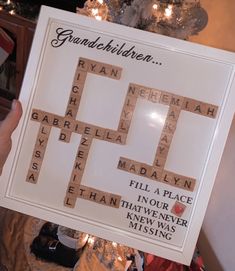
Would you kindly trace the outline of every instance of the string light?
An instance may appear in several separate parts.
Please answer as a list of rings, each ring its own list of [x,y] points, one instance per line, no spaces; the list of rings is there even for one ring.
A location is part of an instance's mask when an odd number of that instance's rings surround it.
[[[208,16],[205,10],[200,5],[200,0],[131,0],[133,1],[125,0],[87,0],[83,9],[77,8],[77,13],[93,17],[98,20],[105,20],[137,28],[144,30],[178,38],[182,39],[186,39],[191,35],[198,34],[207,24],[208,20]]]
[[[102,0],[87,0],[85,3],[84,7],[83,9],[77,8],[77,12],[84,15],[91,17],[93,17],[97,20],[101,21],[102,20],[107,20],[109,11],[108,7],[104,1]]]
[[[13,9],[8,12],[12,15],[16,14],[15,13],[15,11]]]
[[[173,7],[172,5],[167,5],[169,6],[165,9],[165,13],[164,13],[167,18],[168,18],[172,15],[172,11]]]

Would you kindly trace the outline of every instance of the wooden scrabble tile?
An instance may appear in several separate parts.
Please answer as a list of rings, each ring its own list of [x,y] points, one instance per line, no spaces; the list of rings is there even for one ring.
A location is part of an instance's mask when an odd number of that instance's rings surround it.
[[[157,148],[156,155],[156,157],[163,158],[167,158],[167,157],[169,150],[169,146],[163,145],[164,144],[159,144]]]
[[[121,197],[121,196],[115,194],[109,193],[109,203],[108,205],[109,207],[118,208],[120,207]]]
[[[128,87],[128,91],[127,94],[128,96],[137,98],[139,95],[139,85],[138,85],[131,83],[130,83]]]
[[[123,133],[128,134],[129,129],[131,124],[131,120],[127,120],[121,119],[118,126],[118,132],[119,132]]]
[[[203,115],[211,118],[216,118],[218,110],[218,106],[216,105],[210,104],[206,104],[206,109],[203,113],[205,114]]]
[[[66,195],[65,199],[64,200],[64,206],[71,208],[74,208],[76,203],[76,198],[71,197],[71,198]]]
[[[171,105],[168,110],[166,121],[173,121],[177,122],[180,114],[181,108],[176,106],[173,106]]]
[[[199,101],[189,98],[185,97],[183,102],[182,109],[183,110],[189,111],[190,112],[194,112],[195,108],[201,103]]]
[[[215,106],[211,104],[201,102],[195,107],[194,112],[195,113],[208,117],[213,118],[215,118],[217,113],[218,107],[219,106]]]
[[[166,157],[160,157],[156,156],[154,160],[153,166],[156,168],[160,169],[158,170],[163,170],[165,166],[166,161]]]
[[[189,177],[173,173],[173,184],[174,186],[178,186],[183,189],[190,191],[194,191],[194,190],[196,183],[196,179]]]
[[[126,120],[131,120],[133,115],[133,110],[127,107],[124,107],[121,114],[121,119]]]
[[[82,147],[85,149],[85,148],[88,149],[89,149],[92,143],[93,139],[92,137],[88,137],[84,135],[82,135],[80,142],[79,148]]]
[[[74,132],[76,123],[73,119],[69,117],[65,117],[63,120],[62,125],[62,130],[65,130],[71,132],[71,133]]]
[[[148,101],[151,92],[151,88],[140,86],[139,89],[139,96],[138,97],[145,99],[147,99]]]
[[[121,78],[122,73],[122,69],[121,67],[113,66],[110,65],[110,67],[109,76],[107,77],[118,80]]]
[[[70,177],[70,183],[75,183],[79,185],[80,185],[81,181],[82,181],[83,171],[79,172],[76,171],[78,170],[73,170]]]
[[[118,80],[121,78],[122,68],[115,66],[104,63],[91,60],[90,61],[88,68],[88,72],[93,73],[97,75],[104,76],[114,79]]]
[[[130,159],[122,157],[120,157],[118,163],[117,168],[125,171],[129,171],[130,166],[132,161]]]
[[[95,126],[95,129],[94,138],[98,139],[103,140],[103,137],[104,139],[106,129],[98,126]]]
[[[44,148],[35,148],[33,152],[32,159],[43,160],[46,149]]]
[[[33,121],[41,122],[43,114],[43,111],[38,109],[32,109],[31,118],[32,122]]]
[[[175,130],[176,130],[177,122],[175,121],[168,121],[167,118],[164,124],[163,129],[162,131],[166,133],[173,134],[174,134]]]
[[[41,124],[39,130],[39,134],[41,135],[45,135],[43,136],[49,137],[51,129],[51,126]]]
[[[141,165],[141,163],[137,161],[131,160],[130,165],[128,171],[129,172],[135,174],[137,174],[138,175],[140,171]]]
[[[84,130],[84,128],[86,125],[86,123],[79,121],[75,121],[74,126],[74,132],[79,134],[83,134]]]
[[[72,182],[73,183],[69,183],[67,189],[66,193],[67,197],[72,198],[77,197],[79,189],[79,184]]]
[[[89,62],[90,62],[89,59],[84,58],[80,57],[78,61],[77,70],[83,71],[87,71],[88,70]]]
[[[181,107],[183,106],[184,98],[183,96],[173,94],[171,99],[170,106],[174,106],[182,108]]]
[[[74,163],[73,170],[77,172],[83,172],[85,169],[86,164],[86,160],[84,159],[76,158],[75,162]]]
[[[192,191],[194,190],[196,182],[196,179],[193,178],[180,175],[173,172],[168,171],[164,171],[162,178],[162,181],[176,187],[178,187],[185,190]]]
[[[76,159],[79,158],[85,160],[87,160],[89,153],[89,149],[81,147],[80,145],[79,147],[76,155]]]
[[[162,92],[159,90],[155,89],[151,89],[150,93],[149,94],[148,100],[154,103],[158,103],[160,100],[160,99]]]
[[[138,174],[140,176],[149,177],[152,171],[152,166],[149,165],[144,163],[141,163],[140,166]]]
[[[41,122],[42,124],[52,126],[53,120],[53,115],[54,114],[43,111],[42,113],[42,117]]]
[[[35,160],[37,159],[32,159],[30,164],[29,169],[30,171],[39,172],[40,172],[41,167],[42,163],[42,160],[37,160],[39,159]]]
[[[167,105],[170,105],[172,98],[172,94],[165,91],[161,91],[161,95],[160,98],[159,103]]]
[[[168,171],[163,170],[161,178],[161,182],[171,185],[172,185],[173,181],[173,173],[172,173]]]
[[[151,172],[150,170],[149,178],[156,181],[161,181],[161,178],[163,170],[164,169],[160,168],[154,166],[152,167],[151,168]]]
[[[65,113],[65,117],[68,118],[76,119],[78,110],[78,108],[74,106],[68,106],[66,109]]]
[[[127,134],[125,133],[123,133],[109,129],[107,129],[106,128],[105,133],[103,140],[118,144],[124,145],[126,142]]]
[[[83,185],[80,185],[79,188],[78,194],[78,198],[82,198],[88,200],[89,200],[91,188]]]
[[[132,96],[133,97],[127,96],[125,100],[124,105],[125,109],[127,106],[128,110],[132,110],[132,112],[135,108],[137,102],[137,98]]]
[[[81,95],[70,94],[70,96],[68,100],[67,109],[68,107],[73,108],[71,107],[75,108],[78,108],[80,104],[81,96]]]
[[[159,144],[169,147],[172,141],[173,135],[173,134],[162,132],[161,136],[160,137]]]
[[[38,180],[39,174],[39,172],[37,172],[29,170],[27,174],[26,181],[31,183],[36,184]]]
[[[113,194],[96,189],[92,188],[93,187],[88,187],[81,185],[80,185],[78,194],[78,198],[80,198],[94,202],[100,204],[115,208],[119,208],[120,204],[121,197],[118,195]]]
[[[35,148],[40,149],[45,149],[47,145],[48,140],[48,136],[46,135],[47,136],[39,134],[36,140],[35,147]]]
[[[78,83],[74,83],[71,89],[71,94],[70,92],[71,97],[72,95],[78,99],[80,101],[81,99],[81,95],[82,97],[84,87],[84,83],[82,83],[76,82]]]
[[[172,213],[177,216],[180,217],[182,216],[186,208],[186,207],[187,206],[182,203],[178,201],[176,201],[172,207],[171,212]]]
[[[71,138],[72,133],[70,131],[62,129],[60,134],[59,137],[59,141],[63,141],[64,142],[69,143]]]
[[[58,115],[53,114],[55,115],[53,115],[52,125],[53,127],[62,128],[63,117]]]
[[[78,84],[82,86],[85,84],[86,79],[87,75],[87,71],[84,71],[80,69],[77,69],[74,77],[73,84],[73,85],[77,85]]]
[[[83,128],[82,134],[85,136],[90,137],[94,137],[97,131],[97,127],[95,125],[89,124],[85,124]]]

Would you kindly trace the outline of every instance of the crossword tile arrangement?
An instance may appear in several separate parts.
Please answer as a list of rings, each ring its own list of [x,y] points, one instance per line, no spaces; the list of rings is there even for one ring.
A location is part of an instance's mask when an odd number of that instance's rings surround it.
[[[31,120],[41,123],[39,129],[31,161],[26,179],[26,181],[31,183],[36,184],[38,180],[52,126],[60,129],[60,135],[58,140],[66,143],[70,142],[71,133],[76,133],[81,135],[81,139],[77,151],[71,175],[64,200],[64,205],[71,208],[75,207],[77,198],[88,200],[100,204],[115,208],[119,208],[121,196],[82,185],[82,179],[90,149],[92,143],[94,138],[117,144],[125,145],[135,108],[136,108],[137,99],[144,99],[150,102],[162,104],[168,106],[168,113],[161,133],[154,160],[152,165],[147,164],[129,159],[125,157],[120,157],[117,168],[121,170],[173,186],[190,191],[194,190],[196,181],[194,178],[183,176],[165,169],[165,165],[170,147],[177,125],[181,110],[183,110],[206,117],[215,118],[218,110],[218,106],[156,89],[131,83],[129,85],[127,93],[122,110],[117,130],[114,130],[94,125],[76,120],[77,115],[87,75],[89,73],[107,77],[114,80],[120,80],[123,68],[83,58],[79,58],[77,69],[75,74],[71,91],[64,116],[58,115],[37,109],[32,109]],[[174,211],[180,209],[178,204]]]

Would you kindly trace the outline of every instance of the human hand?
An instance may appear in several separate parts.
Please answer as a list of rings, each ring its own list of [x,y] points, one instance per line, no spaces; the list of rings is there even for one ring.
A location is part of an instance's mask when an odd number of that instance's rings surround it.
[[[12,103],[11,110],[3,121],[0,122],[0,175],[1,175],[3,167],[5,163],[9,153],[11,149],[12,143],[11,136],[18,124],[22,114],[22,109],[21,104],[19,101],[15,100]]]

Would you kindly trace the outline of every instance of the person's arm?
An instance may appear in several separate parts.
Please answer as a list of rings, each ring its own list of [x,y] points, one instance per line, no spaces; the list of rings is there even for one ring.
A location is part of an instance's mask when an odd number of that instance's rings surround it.
[[[3,167],[5,163],[9,153],[11,149],[12,142],[11,140],[11,136],[18,124],[22,114],[22,109],[20,101],[14,100],[12,103],[11,111],[8,114],[4,120],[0,122],[0,175],[1,175]]]

